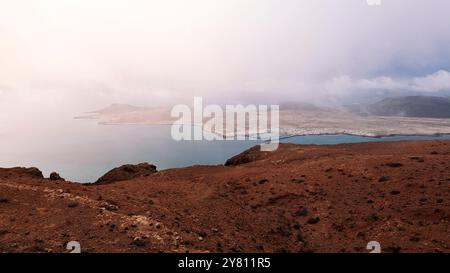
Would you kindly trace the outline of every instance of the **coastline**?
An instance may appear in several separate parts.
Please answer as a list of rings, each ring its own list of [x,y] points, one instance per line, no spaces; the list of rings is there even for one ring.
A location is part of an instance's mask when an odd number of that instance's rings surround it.
[[[314,133],[314,132],[309,133],[287,134],[280,134],[280,139],[286,139],[294,137],[309,136],[335,136],[342,135],[360,137],[375,138],[398,137],[433,137],[450,136],[450,129],[446,132],[422,133],[392,133],[382,133],[378,134],[364,133],[351,133],[339,131],[331,132]],[[128,122],[124,123],[120,122],[109,122],[106,121],[102,122],[98,122],[98,125],[113,126],[123,126],[121,125],[130,126],[171,126],[174,124],[165,122],[159,123],[133,122]],[[199,126],[201,125],[195,124],[191,124],[191,126]],[[209,133],[214,133],[206,130],[202,131]],[[253,136],[246,134],[245,137]],[[259,140],[257,139],[250,139],[253,140]]]

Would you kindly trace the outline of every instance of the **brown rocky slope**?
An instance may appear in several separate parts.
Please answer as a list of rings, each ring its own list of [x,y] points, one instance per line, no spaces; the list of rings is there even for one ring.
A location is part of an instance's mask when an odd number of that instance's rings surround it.
[[[65,245],[70,241],[79,241],[83,252],[349,252],[367,252],[366,246],[369,241],[379,241],[384,252],[450,252],[450,205],[450,141],[423,141],[419,142],[393,142],[349,144],[326,146],[284,144],[275,152],[262,154],[255,148],[228,161],[227,166],[198,166],[147,173],[128,180],[105,184],[86,185],[42,178],[37,169],[0,169],[0,252],[66,252]]]

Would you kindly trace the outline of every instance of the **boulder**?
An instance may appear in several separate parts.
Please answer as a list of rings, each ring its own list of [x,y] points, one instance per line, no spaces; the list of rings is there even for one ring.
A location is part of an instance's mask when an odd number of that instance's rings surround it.
[[[52,172],[49,177],[50,180],[66,180],[60,176],[57,172]]]

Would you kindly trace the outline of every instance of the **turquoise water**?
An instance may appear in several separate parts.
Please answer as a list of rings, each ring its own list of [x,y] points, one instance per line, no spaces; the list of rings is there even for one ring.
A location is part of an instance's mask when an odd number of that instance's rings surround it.
[[[431,140],[435,140],[450,139],[450,135],[442,135],[426,136],[414,135],[408,136],[404,135],[379,137],[370,137],[351,135],[308,135],[304,136],[295,136],[286,138],[279,141],[283,143],[308,144],[329,144],[354,143],[365,142],[394,141],[398,141]]]
[[[49,131],[47,129],[39,133],[21,134],[21,136],[3,136],[1,142],[8,145],[2,145],[3,155],[0,159],[0,167],[27,166],[35,166],[41,169],[47,177],[51,171],[58,171],[61,176],[71,181],[92,182],[112,168],[129,163],[149,162],[161,169],[190,166],[199,164],[204,165],[213,165],[222,164],[229,158],[261,142],[256,140],[238,141],[174,141],[170,134],[170,126],[124,125],[97,125],[96,121],[74,120],[67,126]],[[375,138],[347,135],[310,135],[308,136],[298,136],[282,139],[281,143],[314,144],[332,144],[377,141],[450,139],[450,135],[436,136],[398,136]]]

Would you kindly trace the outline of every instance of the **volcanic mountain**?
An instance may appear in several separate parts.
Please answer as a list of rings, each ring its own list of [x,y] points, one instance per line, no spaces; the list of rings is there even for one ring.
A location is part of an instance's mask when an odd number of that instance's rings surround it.
[[[408,96],[404,97],[393,97],[387,98],[375,103],[367,105],[351,105],[349,108],[356,112],[378,116],[395,116],[406,117],[429,118],[450,118],[450,98],[446,97],[424,96]]]

